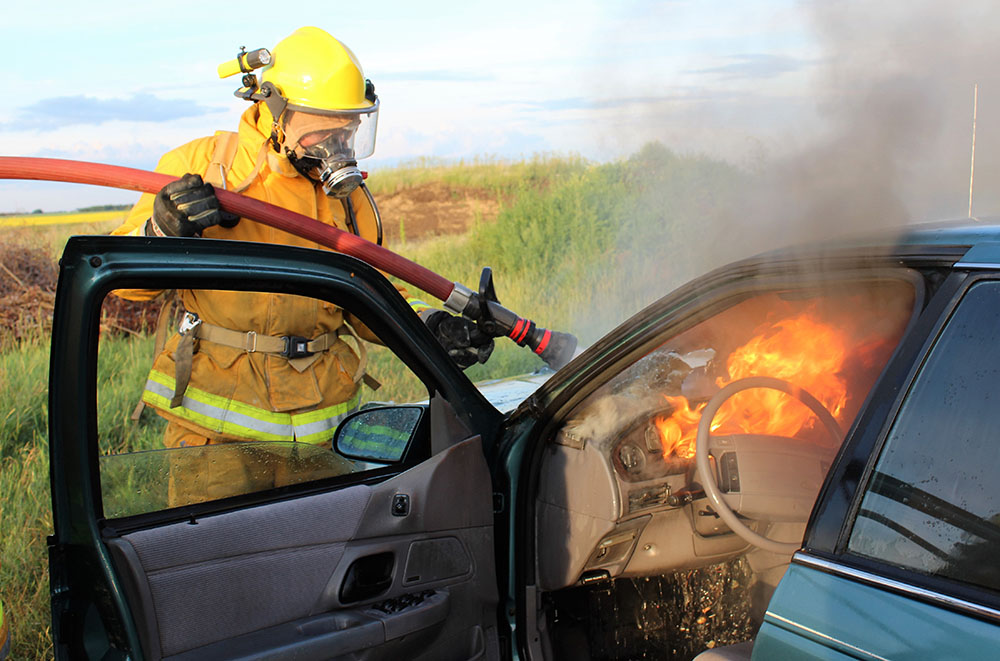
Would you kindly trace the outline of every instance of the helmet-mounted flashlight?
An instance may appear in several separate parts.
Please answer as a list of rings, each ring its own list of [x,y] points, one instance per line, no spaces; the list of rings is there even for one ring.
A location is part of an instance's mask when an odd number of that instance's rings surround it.
[[[243,46],[235,59],[219,65],[217,70],[220,78],[226,78],[241,73],[247,74],[253,70],[268,65],[271,61],[271,54],[267,48],[261,48],[247,52]]]
[[[220,78],[226,78],[243,72],[241,88],[236,91],[234,95],[249,101],[258,90],[259,82],[253,70],[266,66],[271,63],[272,57],[269,49],[261,48],[248,52],[242,46],[240,51],[235,59],[219,65],[217,70]]]

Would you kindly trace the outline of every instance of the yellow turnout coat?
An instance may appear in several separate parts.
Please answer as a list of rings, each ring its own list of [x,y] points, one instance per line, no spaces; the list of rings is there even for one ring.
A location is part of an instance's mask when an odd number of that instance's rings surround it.
[[[180,337],[175,332],[152,365],[142,400],[170,421],[211,442],[237,440],[296,441],[314,444],[328,442],[340,420],[359,405],[359,356],[343,338],[347,321],[341,308],[325,302],[291,295],[228,291],[182,290],[178,294],[185,310],[196,313],[203,322],[227,329],[275,337],[290,335],[313,339],[333,332],[335,339],[328,350],[292,362],[278,354],[254,352],[202,339],[197,342],[191,363],[190,380],[179,406],[170,406],[175,387],[175,355]],[[223,164],[227,189],[234,190],[250,181],[243,194],[286,208],[346,231],[348,227],[342,202],[324,195],[322,188],[300,174],[267,144],[273,119],[262,103],[249,108],[241,118],[236,147],[229,164]],[[156,171],[178,176],[198,172],[209,182],[219,166],[216,145],[221,133],[185,144],[163,156]],[[251,241],[320,248],[317,244],[271,227],[243,219],[235,228],[212,227],[204,231],[204,237]],[[351,194],[360,236],[375,242],[377,232],[373,208],[360,188]],[[142,234],[145,221],[151,216],[154,195],[144,194],[114,235]],[[118,291],[122,297],[141,300],[154,297],[160,292],[141,290]],[[193,444],[182,439],[193,435],[167,432],[166,444]],[[354,324],[359,336],[375,340],[361,324]]]

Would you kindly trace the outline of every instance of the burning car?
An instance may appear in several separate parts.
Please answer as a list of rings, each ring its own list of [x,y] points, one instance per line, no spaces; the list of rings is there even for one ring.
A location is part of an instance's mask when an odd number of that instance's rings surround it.
[[[922,227],[861,243],[770,254],[711,272],[642,311],[542,383],[518,381],[531,395],[503,415],[458,370],[386,280],[371,267],[344,255],[252,244],[220,249],[208,240],[82,237],[71,240],[62,259],[53,338],[50,410],[54,534],[49,543],[57,658],[236,659],[486,659],[981,658],[1000,646],[1000,492],[992,475],[1000,464],[994,380],[1000,369],[1000,227],[971,223]],[[277,441],[122,453],[122,439],[108,438],[97,407],[117,375],[103,367],[98,315],[105,296],[119,288],[179,287],[278,292],[321,299],[350,311],[378,336],[427,401],[416,406],[373,401],[340,425],[330,449]],[[229,491],[178,502],[172,485],[193,455],[205,466],[233,458],[286,475],[281,481],[234,480]]]

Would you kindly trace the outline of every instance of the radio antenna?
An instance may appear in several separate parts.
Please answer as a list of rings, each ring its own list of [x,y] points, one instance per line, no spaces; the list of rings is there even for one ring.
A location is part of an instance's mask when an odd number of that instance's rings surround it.
[[[974,89],[974,102],[972,128],[972,144],[971,155],[970,178],[969,202],[968,217],[972,219],[973,193],[974,176],[975,154],[976,124],[978,100],[978,83],[976,83]]]

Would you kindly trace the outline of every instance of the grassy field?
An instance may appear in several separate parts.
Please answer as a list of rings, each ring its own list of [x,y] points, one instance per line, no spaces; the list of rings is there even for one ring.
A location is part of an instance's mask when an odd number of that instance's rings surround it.
[[[702,158],[679,156],[658,145],[650,145],[629,159],[607,164],[589,164],[577,158],[541,158],[521,163],[488,161],[449,165],[425,161],[392,171],[379,171],[375,195],[433,181],[497,191],[504,204],[496,221],[476,224],[463,235],[407,243],[400,252],[451,279],[476,287],[482,266],[492,266],[501,303],[544,326],[576,333],[583,344],[592,342],[645,305],[706,268],[705,259],[687,247],[704,242],[704,226],[725,209],[746,176],[729,165]],[[52,531],[48,483],[47,395],[48,337],[34,337],[0,354],[0,597],[13,622],[15,659],[42,659],[52,657],[45,536]],[[150,338],[119,337],[101,344],[100,436],[104,452],[157,446],[160,432],[154,416],[147,412],[142,426],[128,418],[139,395],[152,352]],[[75,225],[0,226],[0,240],[43,249],[55,259],[69,234],[106,233],[117,225],[121,212],[117,216]],[[536,356],[500,339],[489,363],[467,371],[473,381],[532,371],[540,365]],[[375,351],[372,372],[403,400],[414,390],[405,383],[394,383],[390,358]]]
[[[460,238],[446,237],[407,247],[403,254],[452,280],[476,287],[482,266],[492,267],[499,299],[506,306],[544,326],[573,332],[587,345],[645,306],[739,250],[734,245],[711,240],[707,229],[715,219],[727,213],[746,176],[732,166],[705,158],[680,156],[654,143],[626,160],[581,168],[568,167],[546,185],[523,188],[501,211],[495,222],[480,224]]]
[[[52,257],[54,263],[62,253],[67,238],[72,235],[107,234],[120,225],[124,217],[122,212],[110,212],[118,215],[107,219],[108,212],[96,212],[87,214],[78,214],[82,216],[95,217],[88,220],[64,224],[42,222],[34,224],[0,226],[0,238],[6,245],[14,245],[41,250]],[[61,217],[61,215],[52,215],[51,217]],[[16,217],[0,218],[2,220]]]
[[[91,212],[76,212],[20,215],[12,216],[0,216],[0,228],[11,228],[57,226],[70,225],[100,224],[112,221],[121,222],[124,218],[126,211],[93,211]]]
[[[510,161],[486,158],[469,161],[450,162],[431,159],[418,159],[390,169],[380,169],[373,172],[368,184],[374,195],[386,194],[427,183],[440,183],[450,187],[479,189],[492,191],[502,196],[509,196],[527,189],[545,188],[568,177],[586,170],[589,166],[583,159],[574,157],[537,156],[527,161]]]

